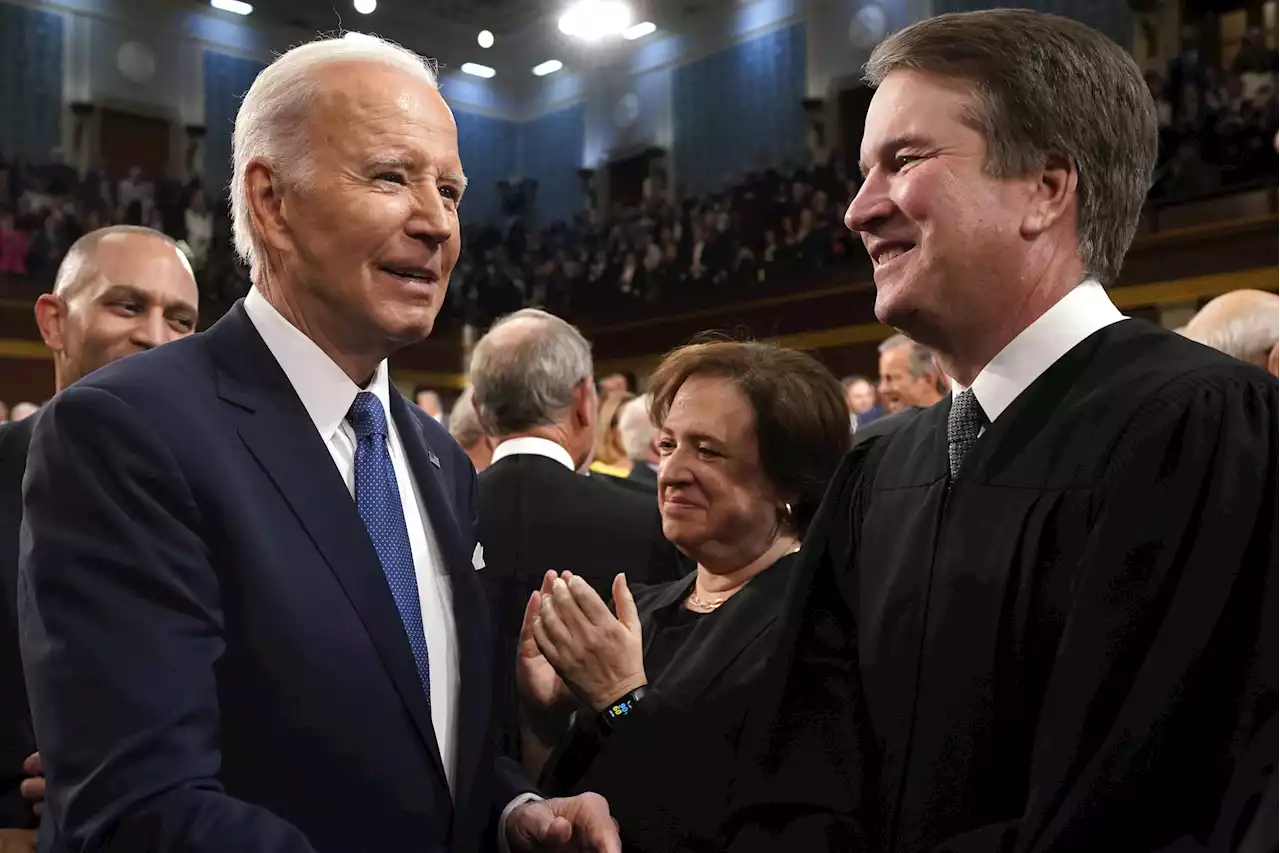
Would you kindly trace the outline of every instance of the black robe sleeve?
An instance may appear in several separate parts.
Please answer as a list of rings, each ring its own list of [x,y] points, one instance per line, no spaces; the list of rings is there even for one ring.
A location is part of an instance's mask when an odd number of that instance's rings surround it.
[[[1075,594],[1048,683],[1030,768],[1026,811],[1016,827],[968,834],[941,849],[956,851],[1126,850],[1237,851],[1273,781],[1277,742],[1277,386],[1272,378],[1243,373],[1183,377],[1150,402],[1115,447],[1101,488]],[[1192,790],[1162,780],[1187,777],[1190,766],[1201,783]],[[1270,848],[1275,848],[1275,823],[1271,823]]]
[[[854,448],[837,471],[806,537],[794,581],[789,593],[786,620],[769,670],[747,718],[730,791],[730,813],[722,832],[721,849],[736,853],[763,851],[859,851],[872,848],[863,803],[866,772],[875,762],[867,741],[868,726],[861,708],[853,613],[840,606],[809,607],[812,602],[842,602],[852,554],[852,531],[863,484],[871,481],[882,446],[876,438]]]

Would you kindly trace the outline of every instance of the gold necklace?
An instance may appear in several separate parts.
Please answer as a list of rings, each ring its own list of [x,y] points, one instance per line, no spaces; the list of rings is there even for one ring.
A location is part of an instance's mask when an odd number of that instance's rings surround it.
[[[728,598],[745,586],[745,582],[732,590],[722,597],[710,600],[703,599],[698,593],[696,579],[695,583],[686,601],[696,609],[706,612],[711,612],[718,608],[726,602]],[[787,556],[801,550],[798,542],[781,556]]]
[[[723,597],[709,601],[703,599],[698,595],[695,583],[695,587],[691,592],[687,602],[696,608],[708,612],[713,611],[722,605],[727,599],[728,595]]]

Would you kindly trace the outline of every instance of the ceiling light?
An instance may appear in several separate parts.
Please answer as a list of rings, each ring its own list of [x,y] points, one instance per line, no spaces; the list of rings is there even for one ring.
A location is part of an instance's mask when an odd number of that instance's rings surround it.
[[[631,10],[622,0],[579,0],[559,18],[558,27],[563,34],[588,40],[594,40],[603,36],[620,34],[631,25]]]
[[[491,78],[495,76],[496,72],[493,68],[475,63],[466,62],[461,65],[461,71],[474,76],[485,78]]]
[[[626,29],[622,34],[624,39],[629,40],[635,40],[651,34],[656,31],[656,25],[652,22],[646,21],[634,25]]]
[[[364,15],[371,14],[377,8],[377,0],[354,0],[354,7],[357,12]]]
[[[495,41],[493,33],[488,30],[483,30],[478,33],[477,40],[480,47],[487,49],[492,47]]]
[[[563,68],[563,63],[559,60],[555,59],[551,59],[536,66],[532,69],[532,73],[537,76],[545,76],[560,70]]]
[[[239,15],[249,15],[253,10],[253,6],[242,0],[210,0],[210,5],[217,9]]]

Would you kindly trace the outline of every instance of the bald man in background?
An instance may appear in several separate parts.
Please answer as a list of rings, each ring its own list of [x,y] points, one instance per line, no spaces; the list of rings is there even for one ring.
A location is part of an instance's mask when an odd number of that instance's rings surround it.
[[[74,243],[58,270],[53,292],[41,295],[35,305],[36,322],[46,345],[54,352],[55,390],[59,391],[96,369],[121,358],[193,333],[197,324],[198,291],[190,264],[174,240],[156,231],[135,226],[113,226],[93,231]],[[0,722],[0,850],[6,842],[34,844],[35,832],[19,833],[36,827],[44,785],[30,720],[19,653],[15,604],[19,532],[22,516],[21,489],[31,437],[38,417],[0,425],[0,615]]]
[[[1183,332],[1186,337],[1238,359],[1268,370],[1274,376],[1280,376],[1280,295],[1262,291],[1243,289],[1224,294],[1210,301],[1188,324]]]

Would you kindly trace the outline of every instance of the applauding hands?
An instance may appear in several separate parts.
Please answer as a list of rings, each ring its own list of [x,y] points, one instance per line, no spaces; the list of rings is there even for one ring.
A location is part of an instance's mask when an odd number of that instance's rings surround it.
[[[614,579],[613,594],[618,612],[616,616],[586,581],[566,571],[560,576],[548,571],[541,589],[533,593],[527,606],[521,637],[517,676],[519,689],[527,704],[549,712],[569,700],[567,690],[598,712],[626,693],[648,683],[643,664],[642,636],[639,615],[623,574]]]

